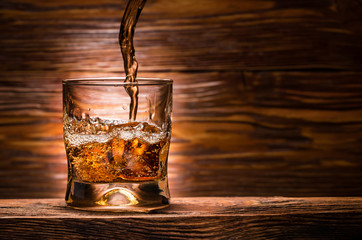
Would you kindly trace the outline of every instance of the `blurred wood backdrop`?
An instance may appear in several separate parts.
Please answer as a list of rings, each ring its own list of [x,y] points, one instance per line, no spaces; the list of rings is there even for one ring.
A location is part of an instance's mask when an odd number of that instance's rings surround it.
[[[174,79],[173,141],[169,161],[170,188],[172,196],[362,196],[362,0],[179,0],[148,0],[140,19],[135,35],[136,55],[140,64],[140,77],[168,77]],[[66,184],[66,160],[62,137],[62,79],[73,77],[123,76],[123,64],[117,40],[120,20],[127,2],[123,0],[0,0],[0,61],[0,198],[15,198],[63,197]]]

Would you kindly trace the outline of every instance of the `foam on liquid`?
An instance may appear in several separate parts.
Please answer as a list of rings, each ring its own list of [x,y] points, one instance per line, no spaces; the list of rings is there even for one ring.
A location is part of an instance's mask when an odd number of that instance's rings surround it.
[[[137,138],[141,140],[150,144],[154,144],[159,142],[168,135],[158,127],[152,124],[145,122],[140,122],[126,123],[119,121],[101,122],[97,122],[97,120],[93,120],[93,122],[96,122],[97,128],[91,126],[95,124],[90,124],[90,121],[80,120],[82,121],[74,120],[82,123],[78,127],[78,129],[65,129],[64,135],[65,139],[70,146],[75,147],[80,146],[84,144],[95,142],[101,143],[105,143],[115,138],[118,138],[127,141]],[[100,129],[102,130],[95,130]]]

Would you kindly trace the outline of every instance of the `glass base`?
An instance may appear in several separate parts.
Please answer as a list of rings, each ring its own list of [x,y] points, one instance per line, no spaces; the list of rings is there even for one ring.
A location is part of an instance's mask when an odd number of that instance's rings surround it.
[[[68,206],[74,208],[83,210],[102,211],[129,212],[149,212],[155,210],[164,208],[169,206],[170,195],[169,194],[167,177],[156,181],[128,182],[106,183],[92,183],[82,182],[78,180],[72,179],[68,182],[66,197],[65,199]]]

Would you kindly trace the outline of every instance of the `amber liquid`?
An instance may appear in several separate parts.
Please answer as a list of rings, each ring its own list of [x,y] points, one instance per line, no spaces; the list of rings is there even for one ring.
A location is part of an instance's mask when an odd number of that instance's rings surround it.
[[[165,207],[169,205],[169,195],[167,183],[167,162],[170,139],[170,135],[156,126],[145,122],[134,122],[124,123],[113,121],[109,122],[98,119],[85,119],[67,118],[64,123],[64,137],[68,162],[68,181],[66,197],[66,201],[69,206],[86,210],[101,210],[105,209],[113,211],[148,211]]]
[[[145,123],[134,122],[125,124],[109,125],[103,128],[108,130],[101,135],[95,134],[74,133],[65,135],[65,141],[67,156],[72,170],[69,174],[75,179],[80,181],[92,183],[108,183],[124,181],[139,181],[156,180],[165,176],[166,172],[166,165],[169,146],[169,139],[158,127]]]
[[[170,199],[167,178],[167,162],[170,140],[170,133],[162,131],[159,127],[145,122],[136,122],[139,90],[137,84],[137,75],[138,65],[133,44],[133,39],[135,27],[146,0],[130,0],[127,5],[121,25],[119,37],[119,41],[122,53],[126,75],[125,82],[129,83],[125,88],[131,100],[130,107],[129,122],[125,123],[112,121],[108,122],[98,119],[87,118],[83,119],[65,115],[64,122],[64,137],[68,162],[68,179],[66,201],[68,205],[77,208],[88,210],[135,211],[150,211],[168,206]]]
[[[125,82],[132,83],[136,83],[137,79],[138,63],[135,56],[135,50],[133,42],[134,33],[137,22],[143,8],[147,0],[129,0],[128,4],[125,11],[122,21],[120,29],[119,38],[119,42],[124,62],[124,68],[126,75]],[[138,104],[138,95],[139,91],[138,86],[130,84],[129,86],[125,87],[126,90],[131,99],[130,108],[130,120],[135,121],[136,119]]]

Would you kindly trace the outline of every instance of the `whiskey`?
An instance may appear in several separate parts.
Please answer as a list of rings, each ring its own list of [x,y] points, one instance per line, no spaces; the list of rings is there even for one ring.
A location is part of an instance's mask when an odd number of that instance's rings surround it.
[[[147,0],[129,0],[123,16],[120,28],[119,37],[119,43],[121,50],[123,58],[124,64],[124,68],[126,75],[125,82],[132,83],[136,83],[139,81],[137,79],[138,63],[135,56],[135,50],[133,42],[134,33],[138,19],[145,4]],[[131,98],[130,107],[130,112],[129,116],[130,120],[136,120],[137,111],[138,105],[138,99],[139,89],[137,85],[130,85],[125,87],[126,91]]]
[[[167,165],[171,130],[168,126],[164,129],[152,123],[115,120],[104,120],[97,118],[92,118],[87,115],[81,118],[65,114],[63,120],[65,145],[68,163],[68,180],[66,196],[67,206],[88,210],[99,210],[106,209],[112,211],[138,211],[145,212],[155,209],[159,209],[168,206],[170,198],[167,177]]]
[[[168,154],[170,140],[166,133],[162,132],[161,129],[146,122],[133,122],[121,124],[104,124],[98,123],[98,129],[105,129],[97,132],[65,133],[65,145],[70,168],[69,174],[75,179],[83,182],[94,183],[106,183],[130,181],[147,181],[160,179],[166,175],[167,158]]]
[[[146,212],[168,206],[170,197],[168,185],[167,168],[167,161],[170,142],[171,128],[172,90],[172,80],[164,79],[137,79],[138,62],[135,57],[133,39],[136,23],[147,0],[129,0],[122,20],[119,37],[119,41],[123,57],[126,76],[124,79],[72,79],[63,81],[63,122],[64,138],[68,164],[68,180],[65,200],[68,206],[88,210],[133,211]],[[130,96],[128,120],[125,120],[124,114],[126,98],[121,97],[125,95]],[[136,121],[138,110],[140,115],[144,122]],[[119,89],[117,86],[123,86],[125,90]]]

